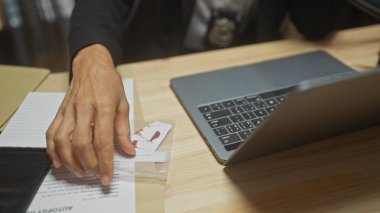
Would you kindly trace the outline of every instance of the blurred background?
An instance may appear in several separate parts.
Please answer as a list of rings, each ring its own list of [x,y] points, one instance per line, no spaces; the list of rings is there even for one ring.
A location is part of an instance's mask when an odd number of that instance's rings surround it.
[[[54,72],[67,71],[69,68],[70,60],[68,52],[68,37],[70,22],[70,17],[75,4],[75,0],[0,0],[0,64],[6,64],[27,66],[42,67],[47,68]],[[359,10],[353,6],[349,6],[346,10],[339,29],[343,29],[379,23],[380,22]],[[282,35],[277,40],[291,36],[297,36],[297,33],[289,19],[285,19],[282,28]],[[130,57],[124,57],[122,63],[132,62],[157,58],[171,56],[166,54],[164,55],[157,54],[146,58],[140,57],[136,58]],[[142,4],[149,4],[150,0],[142,0]],[[239,45],[243,45],[252,41],[240,42]],[[139,7],[135,13],[139,14]],[[135,24],[139,21],[134,19]]]
[[[0,0],[0,60],[0,64],[6,64],[41,67],[48,68],[54,71],[62,71],[67,70],[69,65],[68,46],[67,36],[68,38],[70,16],[74,5],[74,0]]]

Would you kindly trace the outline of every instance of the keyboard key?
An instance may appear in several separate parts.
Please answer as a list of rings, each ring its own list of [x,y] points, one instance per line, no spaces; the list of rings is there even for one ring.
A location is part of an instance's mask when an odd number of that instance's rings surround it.
[[[249,101],[247,102],[254,102],[262,100],[257,96],[255,95],[252,96],[249,96],[245,98]]]
[[[292,87],[290,87],[278,90],[268,92],[260,94],[259,96],[263,99],[266,99],[278,96],[287,94],[294,90],[296,87],[294,86]]]
[[[199,111],[202,113],[211,112],[211,108],[207,105],[205,106],[198,107]]]
[[[269,113],[269,114],[273,112],[275,109],[275,107],[268,107],[264,109]]]
[[[253,103],[255,107],[259,109],[267,106],[266,105],[263,101],[257,101],[259,102],[255,102]]]
[[[256,127],[258,127],[263,121],[263,119],[259,118],[251,120],[251,123]]]
[[[245,120],[244,119],[241,115],[232,115],[231,117],[230,115],[230,120],[231,118],[232,122],[237,123]]]
[[[263,109],[259,109],[261,110],[255,110],[254,112],[257,117],[267,116],[265,115],[269,114]]]
[[[241,129],[238,124],[233,124],[231,125],[227,125],[226,128],[230,133],[234,133],[240,131],[241,131]]]
[[[246,113],[242,113],[242,115],[246,120],[250,120],[251,119],[256,118],[256,117],[253,112],[244,112]]]
[[[220,140],[224,145],[227,144],[233,143],[241,141],[241,139],[238,135],[237,133],[232,133],[234,134],[226,135],[218,138],[220,139]]]
[[[245,131],[238,132],[239,136],[244,140],[246,140],[248,137],[249,136],[251,135],[251,131],[247,130],[243,130]]]
[[[246,99],[242,98],[238,98],[233,101],[238,105],[247,104],[248,102]]]
[[[244,130],[253,128],[254,127],[251,122],[247,121],[239,123],[240,127]]]
[[[254,133],[257,127],[253,127],[255,128],[250,129],[252,135]]]
[[[255,107],[251,104],[245,104],[241,106],[245,111],[251,111],[255,109]]]
[[[211,121],[208,122],[211,127],[214,128],[223,126],[233,123],[227,118],[222,118],[220,119],[219,119]]]
[[[273,98],[265,100],[265,103],[269,106],[277,105],[279,103],[274,99]]]
[[[204,116],[206,120],[211,120],[223,117],[228,116],[232,114],[228,109],[224,109],[222,110],[206,113],[205,112]]]
[[[223,105],[220,103],[214,103],[216,104],[211,104],[210,106],[215,112],[215,110],[219,110],[224,109]]]
[[[222,136],[228,134],[228,132],[226,128],[225,127],[221,127],[219,128],[213,129],[214,133],[218,136]]]
[[[278,96],[280,97],[276,97],[276,100],[280,103],[282,103],[285,99],[286,96]]]
[[[224,147],[226,151],[230,151],[234,150],[239,147],[242,143],[243,142],[236,142],[238,143],[229,144],[224,146]]]
[[[233,101],[229,100],[230,101],[225,101],[221,104],[223,104],[225,108],[229,108],[235,106],[235,103]]]
[[[244,112],[242,108],[238,106],[239,107],[234,107],[230,108],[230,109],[233,114],[239,114],[243,112]]]

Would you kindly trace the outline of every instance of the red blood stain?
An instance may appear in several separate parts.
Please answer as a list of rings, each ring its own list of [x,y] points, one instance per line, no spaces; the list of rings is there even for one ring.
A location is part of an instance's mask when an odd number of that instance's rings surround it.
[[[143,129],[140,129],[136,131],[135,134],[139,136],[142,136],[142,133],[141,133]]]
[[[153,142],[153,140],[158,138],[160,135],[160,131],[156,131],[149,141],[152,142]]]
[[[132,143],[132,144],[136,149],[137,147],[138,140],[137,142],[137,140],[133,140]]]

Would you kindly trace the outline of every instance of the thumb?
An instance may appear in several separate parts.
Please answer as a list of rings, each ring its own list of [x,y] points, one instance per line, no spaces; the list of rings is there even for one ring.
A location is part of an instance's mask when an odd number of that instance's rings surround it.
[[[119,104],[119,105],[116,111],[115,122],[115,129],[118,142],[122,150],[126,153],[131,155],[135,155],[136,153],[134,146],[131,143],[131,134],[129,120],[129,106],[127,101],[126,100],[122,100]]]

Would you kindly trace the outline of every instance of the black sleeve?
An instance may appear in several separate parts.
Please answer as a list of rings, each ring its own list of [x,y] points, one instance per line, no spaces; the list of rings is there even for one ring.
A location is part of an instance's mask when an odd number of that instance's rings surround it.
[[[123,51],[121,45],[121,39],[123,31],[123,26],[130,12],[134,0],[76,0],[76,4],[71,19],[71,23],[69,36],[70,52],[71,61],[79,50],[87,46],[95,43],[104,45],[110,52],[112,56],[115,65],[119,63],[121,59]]]
[[[292,20],[297,28],[306,38],[316,40],[322,39],[337,30],[345,10],[348,5],[345,0],[307,0],[309,1],[301,0],[291,0],[289,15]]]

